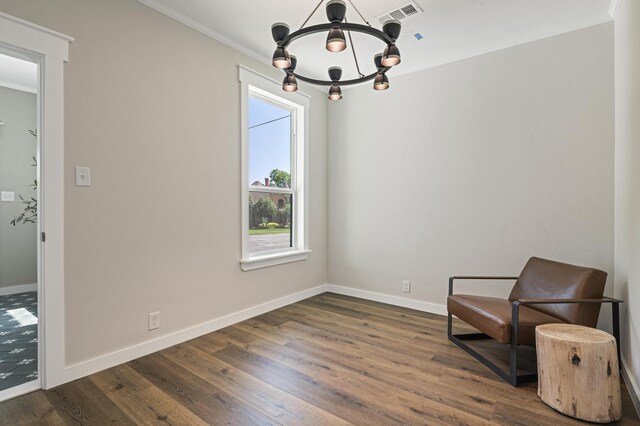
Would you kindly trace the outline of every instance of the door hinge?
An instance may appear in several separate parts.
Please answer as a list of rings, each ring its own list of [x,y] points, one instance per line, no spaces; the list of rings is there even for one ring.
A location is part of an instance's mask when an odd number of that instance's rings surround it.
[[[45,242],[46,238],[45,234],[43,231],[41,234],[41,241],[44,242]]]

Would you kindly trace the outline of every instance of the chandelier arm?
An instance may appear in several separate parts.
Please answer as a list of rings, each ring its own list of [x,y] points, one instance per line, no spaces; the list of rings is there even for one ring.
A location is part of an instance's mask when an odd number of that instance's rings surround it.
[[[339,86],[346,86],[358,84],[366,82],[374,79],[379,72],[384,72],[388,71],[391,67],[386,67],[369,75],[368,75],[355,79],[339,81]],[[336,82],[329,80],[319,80],[311,78],[295,73],[292,73],[296,78],[300,80],[311,84],[323,86],[332,86]]]
[[[354,45],[351,34],[351,31],[347,30],[347,32],[353,55],[357,71],[359,78],[361,78],[365,76],[360,70],[358,61]],[[348,23],[346,19],[346,16],[345,19],[345,23]]]
[[[315,13],[322,4],[324,1],[325,0],[320,0],[318,4],[311,13],[306,19],[300,27],[299,29],[302,29],[307,23],[310,19]]]
[[[348,0],[351,5],[358,14],[363,21],[370,27],[371,27],[371,25],[355,5],[352,0]]]
[[[394,43],[394,40],[392,39],[383,32],[375,28],[360,24],[350,23],[329,23],[325,24],[320,24],[299,29],[299,30],[290,34],[279,43],[279,47],[288,47],[294,40],[308,35],[326,31],[336,26],[340,27],[342,29],[368,34],[377,38],[389,45]]]

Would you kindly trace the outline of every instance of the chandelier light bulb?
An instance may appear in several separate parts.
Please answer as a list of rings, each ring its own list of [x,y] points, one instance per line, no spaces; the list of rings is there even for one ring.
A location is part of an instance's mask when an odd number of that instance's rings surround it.
[[[339,52],[345,50],[347,46],[345,36],[343,30],[337,26],[332,27],[327,36],[326,49],[331,52]]]
[[[373,88],[380,91],[389,89],[389,80],[385,73],[378,73],[374,81],[374,83]]]
[[[398,48],[395,44],[387,46],[384,51],[381,63],[386,67],[391,67],[400,64],[401,60],[400,52]]]
[[[298,87],[297,80],[294,75],[288,74],[284,79],[282,87],[284,91],[290,92],[294,92],[298,90]]]
[[[342,92],[340,86],[336,84],[333,84],[330,88],[328,98],[330,100],[336,101],[342,99]]]
[[[290,67],[291,63],[290,56],[286,48],[281,47],[277,47],[274,52],[272,59],[272,63],[274,67],[281,69],[285,69]]]

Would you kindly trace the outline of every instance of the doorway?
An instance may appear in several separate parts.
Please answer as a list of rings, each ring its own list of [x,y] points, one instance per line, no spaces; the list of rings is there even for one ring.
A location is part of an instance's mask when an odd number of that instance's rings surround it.
[[[65,363],[64,294],[64,92],[64,63],[68,60],[69,46],[73,38],[19,18],[0,12],[0,54],[37,64],[37,126],[36,131],[38,155],[37,200],[38,272],[37,309],[38,379],[0,391],[0,401],[41,388],[47,389],[76,378],[82,374],[66,367]]]
[[[0,53],[0,392],[22,387],[31,383],[39,384],[39,314],[38,310],[39,244],[39,175],[38,110],[38,65],[31,61]]]

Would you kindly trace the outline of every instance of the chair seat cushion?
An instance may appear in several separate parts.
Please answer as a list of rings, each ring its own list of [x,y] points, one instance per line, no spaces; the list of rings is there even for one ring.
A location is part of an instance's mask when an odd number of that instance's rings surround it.
[[[510,343],[511,337],[512,304],[509,300],[497,298],[471,295],[457,294],[448,297],[447,304],[448,312],[496,340],[502,343]],[[526,306],[521,306],[519,312],[519,321],[518,344],[535,345],[535,326],[550,323],[565,323],[562,320]]]

